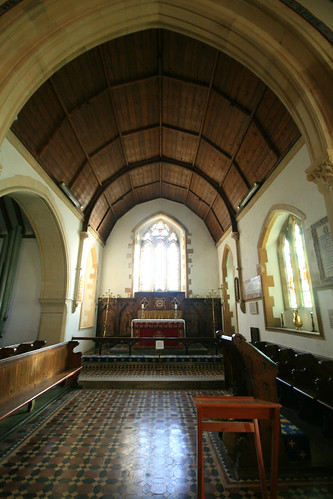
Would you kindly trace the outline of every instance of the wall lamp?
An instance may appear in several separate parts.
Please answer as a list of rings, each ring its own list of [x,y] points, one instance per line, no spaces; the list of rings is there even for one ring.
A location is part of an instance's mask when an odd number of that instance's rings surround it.
[[[255,182],[249,191],[241,201],[237,207],[237,210],[239,210],[243,209],[250,200],[254,195],[259,188],[260,187],[260,183],[259,182]]]
[[[61,182],[60,185],[61,188],[66,195],[75,206],[80,209],[82,208],[82,205],[71,191],[67,185],[63,182]]]

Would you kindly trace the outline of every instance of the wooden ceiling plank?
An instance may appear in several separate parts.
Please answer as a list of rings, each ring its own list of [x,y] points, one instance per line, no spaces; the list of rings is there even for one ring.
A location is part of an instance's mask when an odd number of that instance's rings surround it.
[[[197,145],[193,160],[193,167],[196,163],[197,157],[199,149],[200,141],[205,121],[207,116],[209,100],[210,98],[213,81],[217,65],[219,54],[217,50],[216,49],[215,54],[214,61],[209,81],[208,90],[208,91],[206,95],[206,99],[203,110],[202,118],[199,131]],[[192,176],[189,181],[188,187],[188,191],[189,193],[190,184],[191,186]]]
[[[106,149],[111,145],[115,143],[118,139],[119,141],[119,136],[115,136],[90,153],[89,155],[91,159]]]
[[[162,125],[163,119],[163,92],[162,69],[162,64],[163,44],[162,33],[163,32],[159,31],[158,36],[158,49],[157,53],[158,61],[158,74],[159,78],[158,83],[158,97],[159,103],[158,101],[159,119],[159,152],[160,158],[162,155],[163,133]],[[160,186],[160,192],[162,192],[161,189],[161,183]],[[161,181],[161,175],[160,176]]]
[[[209,231],[217,237],[227,226],[228,215],[234,228],[237,199],[250,188],[256,175],[264,182],[281,158],[300,135],[296,125],[274,93],[255,75],[229,56],[185,35],[161,29],[149,29],[112,40],[81,55],[55,73],[32,97],[21,111],[12,129],[49,174],[54,181],[65,180],[84,200],[84,215],[106,235],[108,223],[111,230],[118,216],[135,203],[159,195],[186,204],[183,193],[186,186],[187,199],[196,213],[205,221]],[[122,201],[120,195],[126,192],[126,200]],[[107,193],[111,185],[113,197]],[[214,212],[221,221],[218,226]],[[216,189],[213,197],[210,188]],[[203,180],[198,181],[196,174]]]
[[[114,99],[113,91],[108,72],[106,68],[106,62],[104,52],[104,46],[100,46],[99,49],[103,65],[104,72],[108,87],[111,104],[115,118],[119,137],[120,139],[121,147],[124,159],[125,165],[128,166],[128,160],[125,148],[121,129],[118,115]],[[132,188],[133,195],[135,200],[135,194],[130,174],[128,175]]]
[[[59,102],[65,114],[73,132],[76,139],[89,165],[99,184],[101,183],[95,173],[93,166],[91,165],[89,155],[86,150],[84,145],[80,139],[70,116],[67,110],[63,100],[59,93],[54,81],[52,77],[50,77],[50,82]],[[77,174],[74,176],[77,178],[78,171]]]
[[[276,156],[276,160],[278,160],[280,156],[280,154],[278,150],[275,146],[275,145],[270,138],[263,128],[260,122],[259,123],[259,119],[254,116],[252,119],[253,122],[260,133],[262,137],[268,146],[275,155]]]
[[[231,159],[229,168],[226,172],[224,178],[220,182],[221,187],[225,179],[231,170],[232,166],[234,166],[239,174],[243,180],[246,187],[249,190],[251,187],[246,177],[239,167],[235,160],[240,149],[251,126],[256,112],[260,105],[260,104],[264,97],[267,87],[264,87],[260,97],[258,100],[257,104],[254,108],[251,113],[250,119],[246,128],[240,141],[237,149],[234,153]]]
[[[166,129],[179,132],[189,136],[195,137],[199,137],[199,133],[164,123],[159,124],[155,124],[134,129],[122,132],[122,137],[124,138],[131,135],[135,135],[143,132],[156,129],[160,127],[161,131],[161,137],[163,133],[163,129]],[[229,153],[218,146],[205,136],[201,134],[201,139],[208,144],[215,150],[228,159],[233,159]],[[118,135],[111,139],[89,154],[89,157],[92,158],[101,152],[106,149],[111,145],[117,140],[120,139]],[[160,147],[161,150],[161,144]]]
[[[149,76],[119,83],[116,84],[112,83],[101,90],[90,96],[68,111],[70,115],[72,115],[81,110],[82,107],[92,102],[100,97],[105,94],[110,92],[110,90],[114,90],[126,88],[126,87],[139,84],[140,83],[145,83],[158,78],[159,76],[156,74],[154,74]]]
[[[233,99],[224,92],[216,88],[212,87],[212,93],[215,93],[227,101],[230,106],[234,107],[239,111],[246,116],[250,116],[252,111],[242,105],[234,99]]]
[[[55,126],[53,130],[50,134],[47,139],[42,145],[37,152],[38,156],[42,157],[49,145],[52,140],[56,135],[59,130],[62,126],[65,121],[66,121],[67,117],[68,116],[64,116],[64,118]]]

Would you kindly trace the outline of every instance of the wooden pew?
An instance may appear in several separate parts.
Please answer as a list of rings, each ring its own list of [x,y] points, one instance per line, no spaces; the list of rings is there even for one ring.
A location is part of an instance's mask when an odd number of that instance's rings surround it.
[[[35,350],[43,347],[47,344],[45,340],[36,340],[32,342],[24,342],[20,344],[10,345],[0,348],[0,359],[10,357],[10,356],[20,354],[29,351]]]
[[[323,434],[328,437],[333,437],[333,359],[326,358],[321,356],[298,350],[266,342],[258,342],[254,345],[259,348],[262,352],[266,353],[278,364],[278,374],[277,379],[278,383],[279,401],[284,405],[297,411],[299,416],[303,419],[309,420],[321,426]]]
[[[81,363],[81,352],[75,354],[73,350],[79,343],[76,341],[68,341],[70,342],[61,343],[38,349],[6,358],[0,360],[0,421],[29,403],[30,406],[35,399],[55,386],[67,380],[70,386],[76,387],[79,373],[82,368]]]
[[[278,398],[276,378],[278,371],[277,365],[269,358],[249,342],[240,334],[235,334],[231,336],[226,336],[217,331],[217,336],[221,339],[224,358],[225,374],[225,387],[231,391],[234,396],[252,396],[256,399],[274,403],[278,403]],[[223,442],[228,451],[229,456],[233,461],[238,462],[238,474],[246,477],[249,470],[253,468],[253,464],[256,460],[255,446],[253,441],[243,439],[240,443],[227,435],[223,434]],[[263,452],[266,460],[270,459],[272,435],[272,429],[270,424],[266,420],[260,423],[260,430]],[[286,460],[282,444],[280,446],[280,460]]]
[[[232,389],[235,395],[252,396],[258,399],[269,401],[277,403],[278,399],[276,379],[278,372],[278,368],[275,362],[274,362],[250,343],[240,334],[235,334],[231,336],[220,335],[218,331],[217,335],[221,338],[224,355],[225,371],[225,385],[227,389]]]

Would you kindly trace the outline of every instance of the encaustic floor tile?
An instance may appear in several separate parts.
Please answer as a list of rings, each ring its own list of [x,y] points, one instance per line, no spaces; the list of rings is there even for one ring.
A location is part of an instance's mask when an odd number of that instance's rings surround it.
[[[183,499],[196,497],[196,414],[193,398],[200,394],[224,394],[220,391],[144,390],[83,389],[77,391],[51,414],[2,459],[0,466],[0,497],[14,498],[47,497],[54,499],[78,497],[85,498],[133,498],[140,499],[154,497]],[[261,497],[258,479],[248,483],[231,481],[228,477],[214,440],[208,433],[204,440],[206,498],[252,499]],[[333,496],[329,483],[309,482],[300,485],[279,482],[279,498],[299,499],[304,498],[328,499]]]

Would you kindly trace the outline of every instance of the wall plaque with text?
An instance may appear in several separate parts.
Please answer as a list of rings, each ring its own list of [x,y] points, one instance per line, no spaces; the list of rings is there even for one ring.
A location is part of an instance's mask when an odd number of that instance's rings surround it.
[[[327,216],[311,226],[312,235],[313,239],[316,256],[320,274],[320,278],[322,282],[333,282],[333,240],[332,235],[328,221]]]

